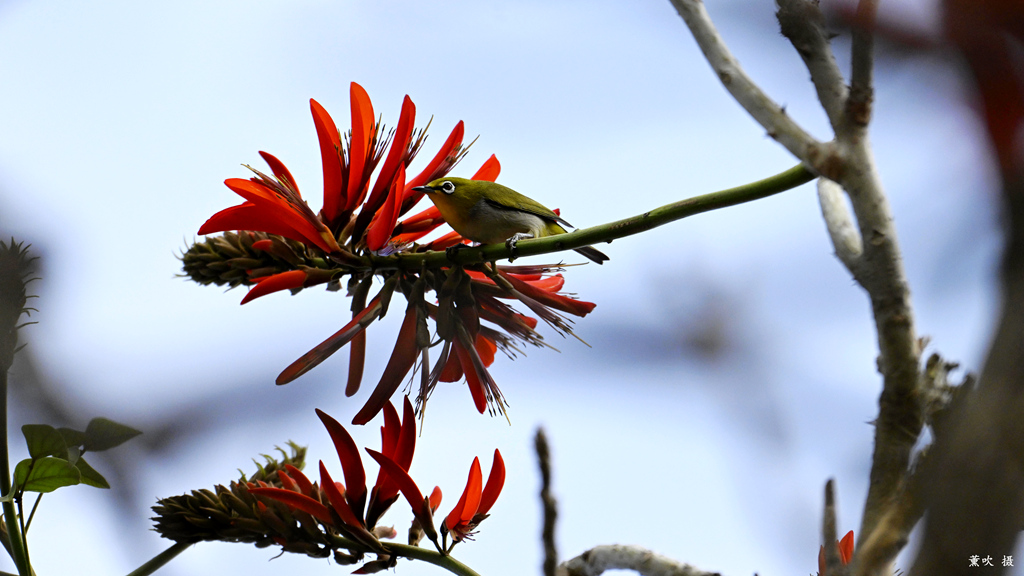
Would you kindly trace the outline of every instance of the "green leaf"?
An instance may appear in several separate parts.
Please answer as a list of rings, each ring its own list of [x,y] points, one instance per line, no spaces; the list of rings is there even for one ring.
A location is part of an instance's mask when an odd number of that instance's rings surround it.
[[[81,474],[77,468],[71,465],[65,460],[53,457],[46,457],[36,460],[26,459],[18,463],[14,474],[16,485],[25,491],[39,492],[44,493],[53,491],[61,487],[73,485],[80,483]]]
[[[19,462],[16,466],[13,479],[14,489],[16,489],[24,485],[26,479],[29,471],[29,467],[32,463],[34,459],[28,458]]]
[[[67,446],[80,446],[84,445],[86,441],[86,437],[85,433],[71,428],[62,427],[57,430],[62,435]]]
[[[51,426],[40,424],[23,425],[22,430],[27,442],[29,453],[32,457],[37,459],[47,456],[54,456],[65,459],[68,455],[66,442],[60,432]]]
[[[81,475],[80,479],[81,483],[98,488],[109,489],[110,485],[104,477],[87,463],[84,459],[79,459],[75,465]]]
[[[142,432],[130,427],[105,418],[94,418],[88,425],[85,433],[86,439],[83,446],[86,451],[103,451],[117,446],[142,433]]]

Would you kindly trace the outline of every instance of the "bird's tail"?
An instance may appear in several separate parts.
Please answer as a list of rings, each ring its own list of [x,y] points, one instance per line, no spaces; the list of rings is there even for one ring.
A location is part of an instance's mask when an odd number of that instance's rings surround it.
[[[591,246],[580,247],[574,250],[599,265],[610,259],[608,256]]]

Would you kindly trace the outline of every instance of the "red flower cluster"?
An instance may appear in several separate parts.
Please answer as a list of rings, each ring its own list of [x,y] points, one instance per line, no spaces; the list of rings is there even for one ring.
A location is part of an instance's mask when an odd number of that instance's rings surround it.
[[[424,498],[408,473],[414,453],[416,437],[415,417],[411,403],[406,396],[402,419],[390,402],[384,407],[384,425],[381,429],[382,451],[366,450],[381,466],[372,490],[366,491],[366,475],[357,446],[345,428],[332,417],[317,409],[318,415],[330,434],[342,465],[345,484],[334,481],[323,462],[319,463],[320,482],[319,487],[295,467],[288,465],[278,473],[284,488],[269,487],[266,483],[250,484],[249,493],[271,498],[309,515],[324,526],[360,544],[368,550],[384,556],[390,555],[379,540],[377,523],[402,492],[411,505],[418,526],[444,555],[452,549],[438,541],[438,533],[433,522],[433,515],[441,501],[441,491],[436,486],[429,498]],[[483,488],[479,459],[474,459],[468,482],[461,499],[447,517],[441,529],[442,535],[452,534],[452,545],[469,537],[481,521],[487,517],[504,484],[505,470],[500,453],[495,450],[492,468],[487,484]],[[393,532],[387,531],[388,537],[393,537]]]
[[[347,395],[355,395],[362,379],[366,343],[365,328],[386,314],[394,291],[402,292],[408,303],[396,345],[379,383],[352,422],[363,425],[381,411],[419,360],[423,374],[418,402],[425,403],[437,382],[454,382],[466,378],[477,411],[504,412],[504,399],[487,370],[499,348],[511,356],[517,341],[540,346],[544,340],[535,330],[539,320],[519,313],[504,301],[517,300],[562,334],[571,332],[571,322],[561,315],[586,316],[596,305],[558,294],[565,280],[548,266],[499,266],[483,264],[408,271],[382,265],[374,257],[401,252],[439,250],[467,241],[454,231],[422,246],[415,243],[445,222],[434,205],[399,222],[424,196],[414,188],[447,174],[465,154],[463,122],[459,122],[427,167],[409,180],[405,171],[423,145],[426,132],[414,130],[415,106],[406,95],[397,127],[385,135],[366,92],[357,84],[351,83],[351,130],[344,138],[327,112],[313,99],[311,105],[322,157],[324,186],[322,210],[315,214],[302,198],[296,180],[280,160],[262,151],[273,177],[254,169],[252,179],[227,179],[226,185],[245,199],[245,203],[218,212],[199,229],[200,235],[240,229],[243,247],[272,260],[273,265],[250,254],[235,258],[236,247],[227,247],[231,260],[216,264],[245,269],[249,275],[243,283],[255,284],[241,303],[275,292],[329,283],[329,287],[340,288],[342,276],[349,275],[348,289],[353,298],[351,322],[281,372],[276,383],[288,384],[351,342]],[[473,176],[473,180],[496,180],[501,168],[493,154]],[[368,298],[375,275],[384,278],[383,288],[372,298]],[[429,349],[443,342],[440,356],[431,371]],[[426,320],[434,320],[439,339],[431,339]],[[426,292],[435,292],[438,303],[427,302]],[[301,255],[284,238],[301,243]],[[200,262],[215,256],[204,252],[196,257]]]
[[[224,181],[227,186],[246,200],[243,204],[222,210],[210,218],[199,230],[200,235],[239,229],[261,231],[282,236],[317,247],[328,255],[338,255],[347,241],[353,249],[366,248],[376,253],[389,244],[399,246],[422,238],[444,222],[434,206],[398,225],[398,217],[411,209],[424,195],[412,189],[447,174],[469,149],[462,146],[465,125],[460,121],[425,169],[407,182],[406,170],[425,142],[425,131],[414,131],[416,110],[412,100],[406,95],[397,127],[385,136],[382,125],[376,121],[372,104],[364,88],[353,82],[350,91],[353,128],[344,141],[332,118],[319,103],[311,99],[310,103],[321,151],[324,183],[323,206],[319,214],[314,213],[302,198],[296,181],[282,162],[269,153],[259,152],[272,170],[273,178],[253,168],[255,176],[248,180],[234,178]],[[245,301],[279,290],[309,286],[326,280],[293,271],[264,278],[251,278],[257,284]],[[473,178],[495,180],[500,170],[498,160],[492,155]],[[431,249],[440,249],[462,242],[462,237],[449,235],[439,244],[431,244]],[[383,163],[371,188],[370,180],[383,157]]]

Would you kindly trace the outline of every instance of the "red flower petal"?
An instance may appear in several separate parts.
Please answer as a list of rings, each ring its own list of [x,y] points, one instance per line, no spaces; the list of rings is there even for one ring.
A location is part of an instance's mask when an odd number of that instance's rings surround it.
[[[481,414],[485,412],[486,408],[486,396],[484,384],[474,367],[471,357],[471,352],[462,345],[458,338],[454,343],[454,349],[467,379],[467,383],[476,407]]]
[[[415,187],[421,186],[439,177],[442,166],[446,159],[453,154],[456,148],[461,144],[464,134],[464,123],[460,120],[442,147],[424,170],[418,175],[406,184],[405,196],[402,206],[401,214],[412,208],[422,197],[424,193],[411,190]]]
[[[393,185],[383,205],[369,225],[366,236],[367,247],[375,252],[381,249],[387,242],[395,228],[398,217],[398,211],[401,206],[400,197],[404,189],[405,179],[405,170],[404,165],[399,167],[398,173]]]
[[[357,392],[361,383],[365,361],[366,337],[365,331],[360,331],[352,338],[350,349],[350,355],[348,377],[345,393],[346,397],[351,397]]]
[[[476,350],[482,361],[484,366],[489,366],[493,363],[497,349],[497,346],[495,342],[481,333],[477,334],[475,345]]]
[[[329,244],[315,232],[311,226],[301,225],[302,231],[283,221],[279,216],[280,207],[247,203],[227,208],[213,215],[203,224],[197,233],[204,235],[231,230],[252,230],[265,232],[282,236],[301,242],[316,245],[327,253],[331,252]]]
[[[421,492],[407,472],[392,460],[380,453],[367,448],[366,451],[376,460],[391,479],[397,483],[401,491],[411,506],[414,515],[424,530],[426,536],[437,545],[437,534],[429,508],[425,509],[425,500]]]
[[[486,514],[494,504],[500,493],[503,487],[505,476],[505,466],[499,451],[495,448],[491,471],[489,474],[488,480],[483,490],[477,514]]]
[[[436,221],[444,222],[443,217],[437,207],[432,205],[428,208],[414,215],[409,217],[402,221],[403,229],[411,231],[418,231],[421,229],[415,225],[422,223],[428,223],[433,226]]]
[[[293,508],[301,510],[309,514],[324,524],[330,526],[335,525],[328,508],[319,502],[308,496],[284,489],[268,487],[266,488],[250,488],[249,492],[256,495],[265,496],[279,501]]]
[[[343,197],[341,159],[340,155],[341,145],[339,132],[333,120],[324,108],[315,99],[310,99],[310,106],[319,141],[322,159],[324,188],[324,201],[322,210],[328,222],[332,222],[337,217],[345,203]]]
[[[459,501],[446,518],[445,524],[449,531],[454,530],[456,526],[462,523],[468,523],[475,515],[481,499],[482,475],[479,458],[475,458],[471,467],[466,487]]]
[[[371,301],[370,305],[355,316],[350,323],[287,367],[276,379],[276,384],[281,385],[289,383],[307,372],[325,360],[350,341],[378,317],[382,308],[379,295]]]
[[[408,152],[409,143],[414,126],[415,116],[415,106],[409,97],[405,95],[401,113],[391,145],[390,149],[378,175],[372,190],[362,208],[352,234],[357,237],[361,236],[370,220],[384,202],[385,195],[390,189],[400,165],[404,167]]]
[[[383,374],[378,384],[365,404],[352,420],[354,425],[363,425],[370,421],[383,407],[398,388],[413,365],[419,354],[419,350],[416,343],[416,326],[418,318],[416,305],[410,304],[407,308],[405,319],[399,333],[395,347]]]
[[[438,508],[442,500],[442,493],[439,487],[435,486],[430,496],[429,497],[430,507],[432,511]]]
[[[290,464],[285,464],[285,469],[289,475],[297,484],[303,494],[309,495],[311,492],[313,487],[311,481],[297,468]]]
[[[433,241],[425,247],[429,250],[443,250],[454,245],[466,242],[466,239],[462,237],[459,233],[453,231]]]
[[[582,317],[587,315],[596,307],[595,303],[576,300],[548,292],[512,276],[499,271],[499,273],[507,279],[517,291],[551,308]]]
[[[500,173],[500,164],[495,155],[492,154],[485,162],[477,172],[473,175],[472,180],[482,180],[494,182]]]
[[[326,494],[332,507],[338,514],[344,523],[351,528],[362,528],[362,523],[356,516],[345,497],[343,490],[338,484],[334,482],[322,461],[320,461],[319,465],[321,477],[321,487]]]
[[[352,438],[342,425],[332,417],[319,409],[316,409],[316,413],[325,426],[330,435],[341,462],[346,483],[348,487],[347,499],[354,510],[358,510],[357,515],[361,515],[362,507],[366,493],[366,479],[358,448]]]
[[[393,459],[393,461],[406,470],[410,468],[415,449],[416,437],[416,424],[415,413],[408,396],[404,396],[403,416],[400,434]]]
[[[266,161],[272,172],[279,180],[286,180],[292,189],[294,189],[297,194],[299,191],[296,181],[288,169],[281,161],[271,154],[263,151],[258,152],[265,161]]]
[[[266,239],[257,241],[252,244],[252,248],[263,251],[269,251],[273,245],[273,241],[269,239]]]
[[[461,363],[457,354],[449,354],[447,361],[439,376],[439,382],[456,382],[462,379],[463,375],[463,371]]]
[[[310,221],[316,217],[311,212],[307,215],[302,213],[298,207],[294,206],[262,183],[237,178],[225,179],[225,185],[257,207],[265,218],[278,221],[282,224],[295,229],[301,234],[300,241],[317,245],[329,253],[339,248],[330,233],[319,220]]]
[[[565,282],[564,278],[561,273],[541,279],[528,281],[528,283],[537,288],[553,293],[558,292],[563,287]]]
[[[278,469],[277,472],[278,477],[282,484],[282,487],[288,490],[295,492],[300,492],[300,489],[297,483],[283,470]]]
[[[852,558],[854,547],[854,532],[851,530],[846,534],[838,544],[840,558],[843,564],[849,564]]]
[[[306,272],[300,270],[292,270],[267,277],[251,288],[241,302],[243,304],[265,295],[275,292],[287,289],[299,288],[303,285],[307,278]]]
[[[407,472],[411,466],[415,445],[416,436],[415,415],[407,395],[404,399],[404,417],[400,424],[397,412],[389,401],[384,407],[385,425],[382,429],[383,454]],[[381,468],[375,485],[370,508],[374,514],[380,508],[379,514],[383,514],[386,507],[398,495],[399,485]],[[387,503],[380,507],[379,503]]]
[[[384,426],[381,427],[382,445],[382,453],[392,459],[400,437],[402,423],[397,411],[392,403],[388,402],[383,408],[384,420]],[[377,484],[380,485],[380,477]]]
[[[369,97],[365,90],[356,82],[352,82],[350,86],[350,100],[352,116],[352,134],[349,146],[348,187],[346,196],[347,200],[345,210],[349,211],[355,208],[355,204],[361,196],[362,188],[365,184],[364,171],[368,154],[372,152],[369,145],[374,132],[375,121],[373,108]]]

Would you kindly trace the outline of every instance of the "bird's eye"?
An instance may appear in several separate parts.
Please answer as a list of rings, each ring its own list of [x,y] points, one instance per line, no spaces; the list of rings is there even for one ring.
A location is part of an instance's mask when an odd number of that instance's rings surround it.
[[[455,189],[455,185],[450,181],[444,181],[441,186],[441,190],[446,194],[450,195],[454,193]]]

